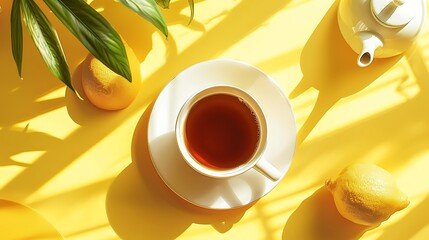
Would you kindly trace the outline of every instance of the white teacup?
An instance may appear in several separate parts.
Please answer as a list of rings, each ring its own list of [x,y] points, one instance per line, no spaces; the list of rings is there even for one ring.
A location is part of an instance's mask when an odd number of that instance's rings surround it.
[[[272,181],[280,180],[281,174],[272,164],[262,157],[265,150],[267,138],[267,123],[263,112],[256,100],[244,91],[236,87],[225,85],[219,85],[207,88],[197,93],[187,100],[182,107],[176,120],[175,130],[177,143],[184,160],[196,171],[204,175],[215,178],[224,178],[236,176],[254,168]]]

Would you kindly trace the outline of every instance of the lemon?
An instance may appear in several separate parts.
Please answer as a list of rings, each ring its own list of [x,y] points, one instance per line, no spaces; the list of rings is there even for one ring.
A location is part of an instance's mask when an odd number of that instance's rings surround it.
[[[132,79],[131,84],[128,80],[112,71],[96,58],[92,54],[88,54],[82,65],[82,87],[87,98],[92,104],[99,108],[107,110],[118,110],[123,109],[130,105],[136,97],[140,89],[141,81],[140,64],[133,50],[125,43],[124,43],[128,58],[131,71]]]
[[[376,165],[368,163],[357,163],[346,167],[336,178],[326,181],[326,186],[333,196],[335,204],[340,214],[347,219],[355,223],[368,226],[375,226],[388,219],[395,212],[403,209],[409,205],[408,197],[404,193],[400,191],[393,176],[386,170]]]

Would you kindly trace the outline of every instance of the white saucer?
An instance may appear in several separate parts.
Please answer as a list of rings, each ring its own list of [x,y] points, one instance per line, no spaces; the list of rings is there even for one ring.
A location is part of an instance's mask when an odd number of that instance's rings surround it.
[[[290,105],[287,99],[279,88],[271,78],[251,65],[232,60],[211,60],[194,65],[184,70],[178,75],[163,89],[155,103],[149,120],[148,131],[148,143],[152,161],[159,175],[170,189],[185,200],[200,207],[212,209],[228,209],[240,207],[253,202],[264,196],[276,186],[286,173],[291,163],[294,154],[296,141],[296,129],[294,116]],[[183,159],[176,142],[175,133],[175,122],[180,109],[187,99],[196,93],[204,89],[216,85],[231,85],[242,89],[252,96],[260,105],[265,114],[268,126],[267,143],[263,157],[269,161],[282,173],[282,177],[275,182],[265,177],[260,173],[252,169],[238,176],[225,179],[216,179],[202,175],[193,170]]]

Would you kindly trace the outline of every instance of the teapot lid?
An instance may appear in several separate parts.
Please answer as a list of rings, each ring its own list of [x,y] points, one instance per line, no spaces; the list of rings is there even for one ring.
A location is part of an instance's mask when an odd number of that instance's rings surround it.
[[[419,1],[415,0],[370,0],[371,9],[375,17],[382,23],[391,27],[400,27],[405,25],[411,21],[415,15],[419,7],[418,4]]]

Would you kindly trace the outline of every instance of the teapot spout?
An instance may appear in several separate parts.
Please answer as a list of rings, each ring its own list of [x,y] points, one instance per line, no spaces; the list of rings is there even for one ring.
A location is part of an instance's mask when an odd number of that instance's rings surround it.
[[[368,32],[360,32],[359,35],[362,42],[362,48],[361,52],[358,57],[357,61],[357,65],[360,67],[365,67],[369,66],[372,62],[374,57],[375,50],[379,47],[383,47],[383,43],[380,39],[380,38],[375,35]]]

